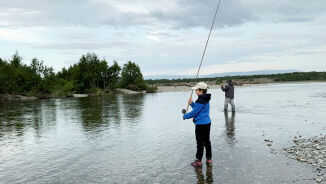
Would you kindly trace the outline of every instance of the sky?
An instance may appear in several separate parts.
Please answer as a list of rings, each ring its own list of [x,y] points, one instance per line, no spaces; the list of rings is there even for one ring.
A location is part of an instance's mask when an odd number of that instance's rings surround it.
[[[48,66],[52,66],[56,72],[77,62],[82,55],[92,51],[112,64],[114,60],[121,65],[130,60],[138,64],[145,76],[154,75],[195,75],[198,67],[218,0],[69,0],[0,0],[0,58],[8,60],[17,51],[24,58],[24,63],[29,64],[32,58],[36,57],[44,62]],[[281,70],[326,71],[326,0],[320,0],[306,1],[300,0],[222,0],[200,73],[203,75],[217,73],[253,71],[258,70]]]

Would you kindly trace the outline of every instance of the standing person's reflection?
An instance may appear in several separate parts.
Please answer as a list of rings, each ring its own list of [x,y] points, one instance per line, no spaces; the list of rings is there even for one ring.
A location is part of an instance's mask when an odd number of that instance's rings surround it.
[[[207,166],[206,175],[206,184],[213,184],[213,177],[212,166]]]
[[[205,178],[202,171],[202,168],[198,167],[199,168],[194,168],[195,172],[197,176],[197,184],[205,184]]]
[[[230,119],[229,116],[228,112],[226,112],[224,113],[225,117],[225,121],[226,133],[227,137],[233,140],[236,138],[234,138],[235,134],[235,124],[234,126],[235,118],[235,114],[236,113],[232,112],[232,115]]]
[[[197,168],[195,168],[195,172],[197,176],[197,184],[213,184],[213,179],[212,166],[207,166],[206,175],[206,179],[205,181],[205,176],[203,174],[202,169],[201,167]]]

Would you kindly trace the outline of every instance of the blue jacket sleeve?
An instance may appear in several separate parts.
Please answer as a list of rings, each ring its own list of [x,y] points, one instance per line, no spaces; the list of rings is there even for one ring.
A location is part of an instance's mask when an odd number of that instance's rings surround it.
[[[194,107],[194,103],[193,101],[190,105],[193,109]]]
[[[197,116],[201,110],[203,108],[204,104],[201,104],[197,103],[192,106],[194,106],[192,111],[188,113],[183,115],[183,119],[189,119]]]

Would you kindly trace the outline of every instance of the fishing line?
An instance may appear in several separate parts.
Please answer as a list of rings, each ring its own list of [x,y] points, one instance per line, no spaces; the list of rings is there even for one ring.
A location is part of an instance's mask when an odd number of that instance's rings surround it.
[[[207,39],[203,53],[201,59],[200,64],[198,68],[195,80],[196,83],[197,81],[197,80],[202,64],[206,51],[208,44],[211,34],[212,30],[214,26],[215,20],[217,15],[221,0],[219,0],[218,3],[215,13],[213,21],[211,25],[210,31]],[[190,97],[192,97],[193,93],[193,89],[192,89]],[[186,112],[187,112],[189,108],[189,103],[187,106]]]

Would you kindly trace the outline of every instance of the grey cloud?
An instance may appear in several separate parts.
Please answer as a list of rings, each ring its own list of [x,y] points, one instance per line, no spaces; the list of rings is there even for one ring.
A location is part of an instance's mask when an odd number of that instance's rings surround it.
[[[153,15],[159,20],[167,20],[173,22],[174,27],[178,28],[199,27],[209,27],[211,23],[212,17],[215,11],[217,4],[216,0],[201,1],[195,0],[179,0],[179,6],[184,8],[167,13],[159,12],[153,12]],[[258,17],[255,15],[248,9],[236,1],[222,1],[217,18],[216,24],[219,26],[231,26],[241,24],[247,21],[258,20]]]
[[[46,0],[32,0],[28,1],[20,0],[15,1],[5,0],[1,0],[0,5],[0,9],[3,14],[0,14],[0,18],[11,22],[12,26],[19,27],[29,27],[38,26],[43,27],[58,26],[81,25],[96,25],[96,16],[96,7],[83,0],[79,1],[75,0],[71,1],[58,0],[54,1]]]
[[[0,5],[0,9],[3,14],[0,14],[0,19],[10,21],[11,26],[67,26],[71,25],[90,26],[98,26],[103,25],[124,27],[137,26],[151,26],[156,24],[176,29],[198,27],[209,27],[217,2],[216,0],[208,0],[204,1],[194,0],[178,0],[175,8],[168,9],[162,6],[161,9],[154,9],[149,12],[142,13],[128,12],[122,11],[107,3],[94,3],[94,1],[80,0],[72,0],[68,1],[62,0],[53,1],[47,0],[28,0],[30,1],[20,0],[15,1],[9,0],[1,0]],[[233,26],[252,21],[296,22],[312,20],[326,11],[322,8],[326,7],[326,1],[321,0],[315,1],[292,0],[288,1],[274,0],[267,0],[263,1],[257,0],[250,1],[246,0],[222,0],[219,15],[217,22],[217,26]],[[129,2],[142,3],[146,4],[146,0],[134,1]]]
[[[113,42],[78,42],[68,43],[48,44],[38,44],[30,45],[34,48],[50,49],[61,50],[85,50],[93,50],[107,48],[121,48],[125,47],[136,46],[135,43],[120,41],[115,41]]]

